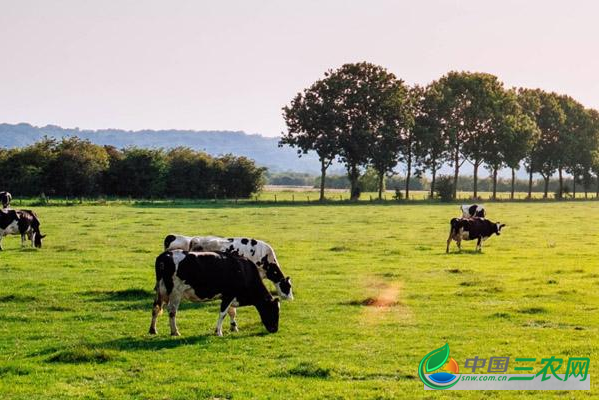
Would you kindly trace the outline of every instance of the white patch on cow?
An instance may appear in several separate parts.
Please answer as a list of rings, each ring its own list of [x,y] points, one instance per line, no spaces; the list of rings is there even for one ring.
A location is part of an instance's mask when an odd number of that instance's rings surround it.
[[[469,232],[467,231],[463,231],[462,228],[460,233],[462,240],[469,240]]]
[[[16,220],[15,220],[10,224],[2,231],[2,235],[4,236],[9,235],[13,235],[19,233],[18,225],[18,221]]]

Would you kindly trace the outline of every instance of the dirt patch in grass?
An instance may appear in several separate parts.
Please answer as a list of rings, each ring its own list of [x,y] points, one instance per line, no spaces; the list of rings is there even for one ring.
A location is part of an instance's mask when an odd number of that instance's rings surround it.
[[[105,363],[111,361],[119,360],[120,358],[115,352],[102,349],[91,348],[87,346],[79,346],[77,347],[61,351],[48,358],[48,362],[59,363],[70,363],[74,364],[83,363]]]

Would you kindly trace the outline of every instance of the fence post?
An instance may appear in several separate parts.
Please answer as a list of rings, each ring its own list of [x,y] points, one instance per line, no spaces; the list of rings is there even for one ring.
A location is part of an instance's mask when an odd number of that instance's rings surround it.
[[[292,194],[292,203],[294,203],[295,199],[294,194]]]
[[[308,195],[307,198],[307,203],[310,203],[310,199]]]
[[[277,196],[275,193],[274,198],[275,204],[277,201]]]

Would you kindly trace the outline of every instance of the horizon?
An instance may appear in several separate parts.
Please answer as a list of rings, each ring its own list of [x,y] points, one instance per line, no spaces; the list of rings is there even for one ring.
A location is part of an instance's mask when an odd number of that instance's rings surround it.
[[[330,1],[205,4],[185,1],[173,4],[158,2],[83,3],[72,0],[64,0],[59,7],[39,0],[4,4],[0,22],[0,48],[8,61],[0,65],[0,121],[11,124],[26,123],[41,127],[49,125],[86,130],[120,129],[129,131],[150,130],[235,131],[275,138],[286,128],[280,110],[298,92],[344,63],[364,60],[381,65],[409,84],[427,84],[453,69],[493,73],[508,87],[532,87],[569,95],[589,108],[598,108],[598,2],[592,1],[577,2],[577,8],[565,1],[532,1],[522,4],[515,0],[483,4],[470,0],[451,2],[430,0],[416,4],[399,4],[389,1],[378,2],[377,7],[359,2]]]

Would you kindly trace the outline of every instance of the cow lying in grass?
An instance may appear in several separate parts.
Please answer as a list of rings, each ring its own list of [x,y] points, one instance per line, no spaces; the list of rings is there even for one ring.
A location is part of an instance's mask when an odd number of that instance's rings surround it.
[[[3,250],[2,245],[2,240],[4,236],[21,234],[21,246],[25,246],[26,237],[31,241],[32,245],[38,248],[42,248],[42,239],[47,235],[42,235],[40,231],[40,223],[35,212],[28,210],[1,209],[0,212],[0,250]]]
[[[220,310],[215,332],[219,336],[223,336],[222,325],[229,306],[244,306],[251,305],[255,306],[266,329],[272,333],[277,332],[279,319],[279,300],[273,298],[262,282],[256,265],[247,259],[230,254],[209,252],[190,252],[178,250],[164,252],[158,256],[155,263],[156,281],[156,295],[153,307],[151,324],[149,334],[157,334],[156,324],[158,316],[162,311],[163,304],[167,302],[167,308],[169,312],[171,335],[180,336],[176,323],[176,315],[180,302],[184,298],[194,301],[204,301],[217,298],[221,298]],[[230,314],[232,326],[237,326],[234,316]]]
[[[450,233],[447,242],[447,246],[446,253],[448,253],[450,244],[452,240],[456,240],[459,251],[461,250],[461,240],[472,240],[477,239],[476,251],[481,251],[482,247],[482,242],[486,240],[494,234],[499,235],[502,228],[506,224],[495,223],[483,218],[453,218],[450,222]]]

